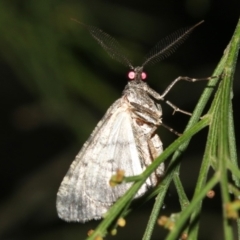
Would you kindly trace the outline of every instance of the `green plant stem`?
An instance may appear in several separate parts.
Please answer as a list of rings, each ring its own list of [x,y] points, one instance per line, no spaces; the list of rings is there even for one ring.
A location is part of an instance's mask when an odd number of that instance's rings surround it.
[[[229,122],[229,113],[231,113],[231,102],[232,84],[237,60],[238,52],[240,44],[240,19],[239,22],[228,49],[229,54],[228,55],[228,61],[226,62],[226,66],[224,70],[223,88],[222,105],[221,109],[219,114],[221,119],[220,121],[219,154],[219,168],[222,175],[220,183],[221,191],[223,202],[223,223],[225,239],[230,239],[228,240],[234,239],[233,233],[233,229],[229,222],[228,215],[227,217],[225,206],[230,201],[230,197],[228,189],[228,180],[226,162],[231,161],[230,145],[235,143],[231,143],[231,141],[229,133],[229,126],[231,126]],[[228,141],[225,140],[227,136]]]
[[[210,165],[212,163],[216,164],[216,161],[214,162],[215,158],[216,160],[217,143],[217,138],[216,138],[218,130],[217,118],[212,116],[214,116],[214,111],[218,112],[217,111],[219,105],[221,100],[220,96],[221,90],[221,86],[222,84],[220,83],[218,90],[215,95],[214,99],[209,111],[208,115],[211,119],[211,122],[207,139],[205,152],[203,158],[197,182],[195,189],[194,195],[192,201],[201,193],[203,187],[205,186]],[[188,234],[188,238],[189,240],[193,240],[197,239],[199,226],[199,222],[198,217],[201,211],[202,203],[203,202],[199,202],[199,204],[194,210],[191,215],[190,222],[191,230]]]
[[[219,164],[219,170],[221,174],[220,183],[221,192],[223,204],[223,224],[225,240],[226,239],[230,240],[233,239],[233,230],[230,224],[229,223],[226,213],[225,206],[230,200],[229,192],[228,189],[228,185],[227,166],[226,162],[230,161],[229,147],[228,136],[228,125],[229,127],[228,118],[229,108],[230,104],[229,103],[230,99],[231,85],[232,85],[229,77],[228,74],[223,74],[225,75],[223,81],[221,104],[222,106],[219,107],[219,119],[219,136],[218,157],[217,157]]]
[[[229,113],[229,143],[230,159],[234,166],[234,170],[232,168],[232,171],[234,171],[235,169],[237,170],[239,169],[237,157],[237,152],[235,134],[233,118],[232,103],[233,102],[230,102]],[[236,174],[233,172],[232,173],[232,178],[234,181],[236,185],[236,186],[240,187],[240,178],[239,174],[237,177]]]
[[[179,200],[181,207],[182,211],[189,205],[189,201],[186,194],[184,190],[184,188],[179,177],[178,171],[179,172],[177,168],[177,170],[174,174],[174,178],[173,179],[178,193],[179,199]]]
[[[192,201],[200,194],[201,194],[202,190],[206,183],[207,176],[211,160],[212,144],[210,143],[214,141],[212,137],[210,137],[215,135],[211,134],[208,134],[211,136],[207,139],[206,148],[201,166],[195,190]],[[191,230],[188,234],[188,239],[190,240],[197,239],[198,232],[199,226],[198,221],[196,221],[197,217],[198,217],[201,210],[202,204],[202,202],[199,202],[199,203],[194,209],[191,215],[190,222]],[[213,131],[215,130],[217,129],[213,129]]]
[[[238,167],[235,166],[237,165],[233,164],[235,163],[229,162],[227,164],[228,169],[232,172],[232,174],[234,177],[235,178],[238,180],[240,179],[240,171]],[[236,186],[239,187],[236,183],[238,182],[236,180],[235,182]]]
[[[188,207],[181,213],[179,218],[174,227],[168,235],[166,239],[167,240],[175,240],[179,238],[179,236],[181,233],[182,228],[187,220],[188,219],[195,208],[202,200],[205,196],[207,192],[215,186],[219,180],[220,176],[219,172],[218,174],[217,172],[210,180],[198,195],[193,199]]]
[[[172,180],[172,176],[173,172],[165,177],[159,189],[159,193],[157,196],[155,200],[155,204],[154,205],[146,228],[143,236],[142,240],[147,240],[151,239],[152,234],[154,227],[156,223],[156,220],[158,216],[160,209],[163,204],[164,199],[168,188]]]

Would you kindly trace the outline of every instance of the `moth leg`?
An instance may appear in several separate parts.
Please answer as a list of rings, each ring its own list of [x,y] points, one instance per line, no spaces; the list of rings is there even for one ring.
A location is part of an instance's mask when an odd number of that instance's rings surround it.
[[[184,80],[190,82],[202,81],[206,80],[210,80],[214,78],[216,78],[216,76],[203,78],[198,78],[182,77],[180,76],[177,78],[169,85],[161,96],[162,100],[163,99],[176,83],[182,80]],[[186,111],[181,109],[169,101],[166,101],[166,102],[169,106],[173,108],[174,112],[173,110],[173,114],[174,116],[175,112],[180,112],[187,115],[192,116],[192,113]]]
[[[166,89],[161,96],[162,100],[172,88],[176,83],[182,80],[190,82],[202,81],[207,80],[211,80],[211,79],[216,77],[214,75],[214,77],[198,78],[191,78],[186,76],[184,77],[180,76],[173,81],[172,82]]]
[[[161,117],[162,113],[160,109],[158,112],[155,112],[150,109],[143,106],[139,104],[134,102],[130,102],[133,107],[133,112],[142,120],[146,122],[154,125],[154,126],[158,125],[157,126],[161,125]]]
[[[171,132],[178,136],[181,136],[182,134],[174,130],[174,129],[163,123],[160,125],[162,126]]]
[[[157,114],[154,112],[136,103],[131,103],[132,106],[134,106],[134,112],[141,120],[149,123],[149,122],[155,126],[159,126],[160,125],[164,127],[170,131],[171,132],[178,136],[179,136],[183,135],[172,128],[163,123],[162,122],[161,117],[160,119],[160,114]],[[151,139],[152,136],[155,131],[156,131],[157,127],[150,133],[150,135],[148,139]],[[161,107],[159,103],[157,106],[159,110],[159,113],[161,112]],[[149,120],[151,119],[152,121]],[[154,159],[156,158],[155,156]],[[151,118],[152,116],[152,120]]]
[[[181,109],[169,101],[166,101],[166,102],[169,106],[173,108],[174,111],[173,111],[172,115],[176,114],[174,113],[176,112],[180,112],[187,115],[192,116],[192,113],[186,111]]]
[[[172,115],[176,114],[174,113],[176,112],[180,112],[187,115],[192,116],[192,113],[186,111],[179,108],[175,105],[169,101],[166,101],[166,102],[169,106],[173,108],[174,111],[173,111]],[[202,119],[202,117],[199,118]]]

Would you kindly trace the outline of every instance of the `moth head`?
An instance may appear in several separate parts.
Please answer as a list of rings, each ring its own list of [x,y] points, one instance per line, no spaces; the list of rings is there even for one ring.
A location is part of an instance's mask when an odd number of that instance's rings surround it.
[[[146,81],[147,75],[143,70],[143,67],[137,67],[133,69],[128,73],[128,77],[129,81],[133,81],[133,80],[141,82],[142,81]]]

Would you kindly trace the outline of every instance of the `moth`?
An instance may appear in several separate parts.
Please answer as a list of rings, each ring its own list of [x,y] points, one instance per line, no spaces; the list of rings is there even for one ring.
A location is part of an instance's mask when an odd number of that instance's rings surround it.
[[[123,170],[126,176],[133,176],[141,174],[163,151],[163,146],[159,136],[156,132],[157,128],[162,124],[162,110],[159,101],[164,99],[165,96],[176,82],[182,79],[181,77],[172,82],[162,95],[153,90],[146,82],[146,74],[142,68],[151,63],[155,63],[170,55],[189,35],[195,27],[202,23],[202,21],[194,26],[186,29],[180,30],[159,42],[156,45],[145,58],[141,66],[134,67],[129,60],[123,53],[121,48],[117,41],[112,37],[98,28],[81,23],[90,33],[93,37],[106,51],[111,57],[129,67],[131,70],[128,75],[129,80],[122,94],[121,98],[115,101],[98,124],[75,158],[63,180],[58,191],[56,204],[59,217],[67,221],[85,222],[94,219],[101,219],[114,202],[120,197],[131,187],[132,183],[122,183],[112,188],[109,183],[110,178],[119,170]],[[157,168],[140,188],[134,198],[138,198],[151,188],[157,185],[159,177],[163,176],[164,170],[164,165],[162,162]]]

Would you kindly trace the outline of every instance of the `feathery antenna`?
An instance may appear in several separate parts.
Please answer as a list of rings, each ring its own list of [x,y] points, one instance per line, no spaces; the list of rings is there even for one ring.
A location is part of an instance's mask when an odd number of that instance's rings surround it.
[[[141,65],[144,66],[148,64],[153,64],[166,58],[172,54],[187,38],[194,29],[198,26],[204,22],[203,20],[192,27],[188,28],[181,29],[163,39],[156,44],[145,57],[145,62]]]
[[[179,30],[160,41],[154,46],[146,56],[144,61],[142,67],[146,66],[148,64],[153,64],[162,60],[172,54],[187,38],[194,29],[198,26],[204,22],[203,20],[190,28],[186,28]],[[124,55],[123,50],[119,43],[112,37],[100,29],[96,27],[84,24],[72,18],[72,20],[84,26],[90,33],[93,37],[102,47],[109,55],[112,58],[116,60],[124,65],[134,69],[134,68],[129,59]]]
[[[112,58],[116,60],[126,66],[128,66],[132,69],[134,68],[133,66],[127,57],[124,55],[123,50],[119,43],[112,37],[111,36],[100,29],[96,27],[88,25],[85,24],[80,22],[75,19],[70,19],[84,26],[90,33],[93,37],[102,47],[109,55]]]

